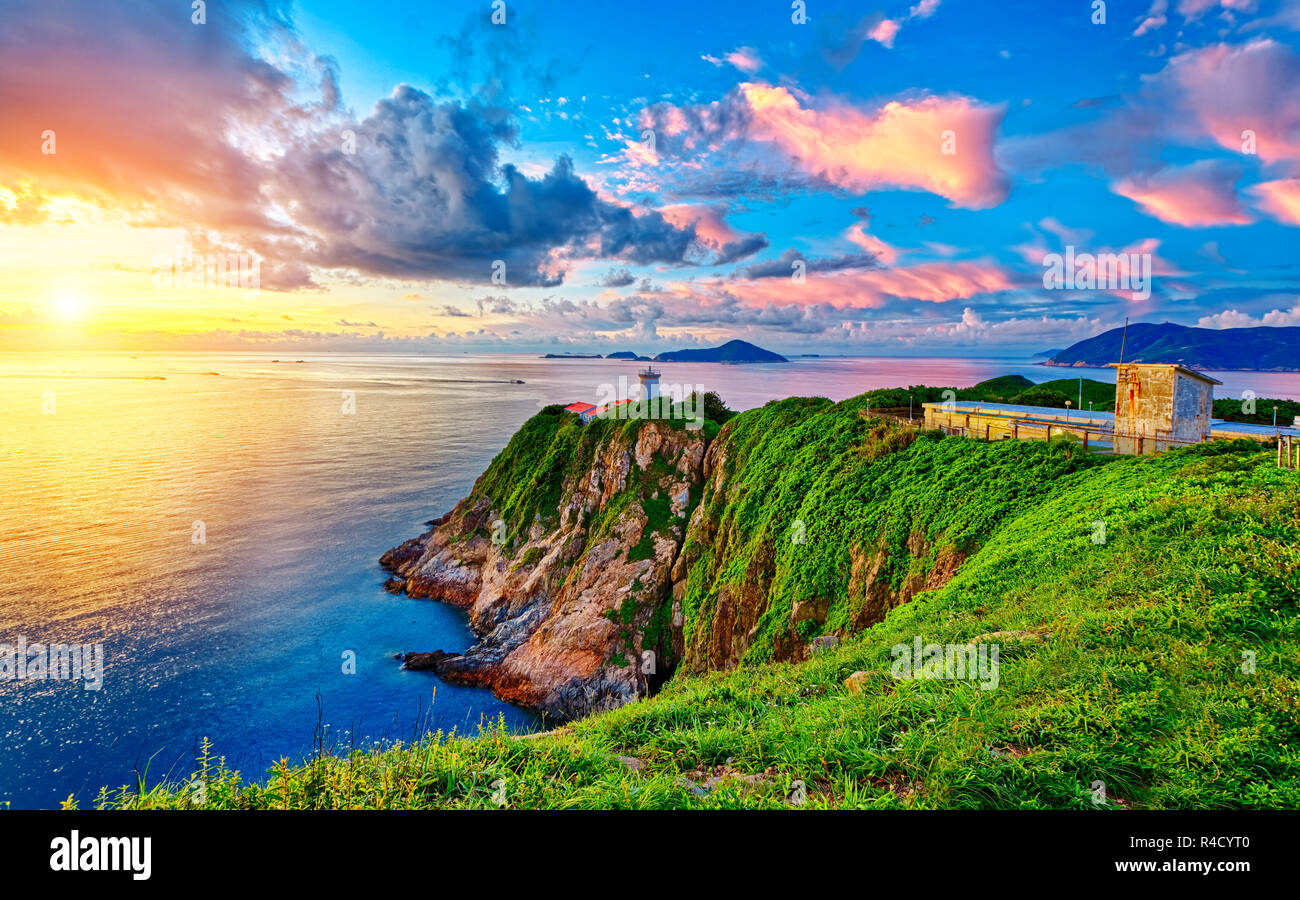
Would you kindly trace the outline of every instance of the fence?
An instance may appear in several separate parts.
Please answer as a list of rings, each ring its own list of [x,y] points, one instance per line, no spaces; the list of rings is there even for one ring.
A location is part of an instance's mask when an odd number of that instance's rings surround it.
[[[1277,439],[1278,461],[1279,468],[1294,469],[1300,469],[1300,444],[1296,444],[1293,435],[1279,435]]]
[[[1023,420],[990,421],[987,416],[976,415],[977,422],[972,425],[968,414],[962,424],[954,424],[950,415],[948,423],[937,423],[938,427],[947,434],[988,441],[1009,439],[1046,441],[1057,435],[1066,434],[1081,441],[1083,449],[1115,452],[1116,439],[1131,448],[1132,454],[1158,453],[1177,446],[1185,446],[1202,443],[1200,441],[1177,438],[1158,432],[1154,435],[1123,433],[1116,434],[1113,429],[1072,423]]]

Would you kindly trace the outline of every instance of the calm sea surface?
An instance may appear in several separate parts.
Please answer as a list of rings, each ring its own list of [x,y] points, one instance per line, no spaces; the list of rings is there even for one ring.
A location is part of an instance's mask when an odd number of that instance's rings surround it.
[[[189,775],[198,741],[205,736],[249,779],[283,756],[295,761],[310,752],[319,714],[333,744],[409,738],[427,729],[470,730],[501,715],[513,729],[537,728],[540,720],[479,690],[445,685],[427,673],[403,672],[392,655],[403,650],[464,649],[473,641],[462,614],[448,605],[388,595],[377,560],[381,552],[422,531],[426,520],[451,508],[523,421],[547,403],[601,399],[601,386],[635,381],[636,363],[601,360],[541,360],[531,356],[389,357],[234,355],[0,356],[0,643],[103,643],[106,663],[103,687],[95,692],[68,681],[0,681],[0,807],[53,806],[72,793],[85,805],[102,785]],[[716,391],[734,408],[748,408],[785,395],[818,395],[840,400],[871,388],[917,384],[964,386],[991,376],[1019,372],[1036,381],[1080,375],[1113,381],[1112,370],[1047,369],[1024,360],[828,358],[758,366],[662,364],[662,385],[681,383]],[[1300,375],[1214,373],[1226,383],[1216,394],[1300,398]]]

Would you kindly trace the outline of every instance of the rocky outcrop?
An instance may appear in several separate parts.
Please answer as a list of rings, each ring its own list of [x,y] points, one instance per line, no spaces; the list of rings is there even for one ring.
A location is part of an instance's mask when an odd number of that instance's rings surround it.
[[[380,560],[409,597],[438,599],[465,609],[477,642],[463,654],[438,651],[405,654],[407,667],[431,670],[449,681],[490,687],[499,697],[564,719],[612,708],[645,695],[674,669],[680,650],[680,631],[674,640],[669,578],[700,483],[706,441],[701,434],[668,422],[595,422],[584,428],[571,416],[556,416],[548,428],[534,428],[527,438],[548,441],[548,454],[557,454],[555,484],[538,483],[534,491],[554,503],[519,503],[518,480],[537,448],[511,443],[465,499],[428,532],[389,551]]]

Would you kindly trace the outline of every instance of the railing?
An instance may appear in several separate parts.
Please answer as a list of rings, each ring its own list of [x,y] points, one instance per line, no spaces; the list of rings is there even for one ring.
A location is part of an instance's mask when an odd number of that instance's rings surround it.
[[[1095,447],[1114,451],[1116,443],[1128,443],[1132,448],[1131,453],[1141,455],[1147,452],[1160,452],[1175,446],[1188,446],[1198,444],[1203,441],[1177,438],[1158,432],[1154,435],[1121,432],[1117,434],[1110,428],[1042,421],[1009,419],[1004,423],[984,422],[973,425],[969,422],[972,416],[978,419],[986,417],[978,413],[962,414],[964,422],[955,425],[952,420],[957,414],[949,414],[947,423],[935,422],[947,434],[988,441],[1007,439],[1050,440],[1054,435],[1067,434],[1080,439],[1085,450]]]
[[[1278,435],[1277,439],[1278,459],[1278,468],[1300,469],[1300,444],[1295,443],[1294,436],[1288,435]]]

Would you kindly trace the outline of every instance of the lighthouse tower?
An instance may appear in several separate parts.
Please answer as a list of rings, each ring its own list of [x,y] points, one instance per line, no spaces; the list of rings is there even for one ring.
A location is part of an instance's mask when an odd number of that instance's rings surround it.
[[[655,371],[652,366],[648,366],[645,370],[639,372],[638,376],[642,389],[642,399],[656,398],[660,396],[659,389],[659,381],[660,373]]]

